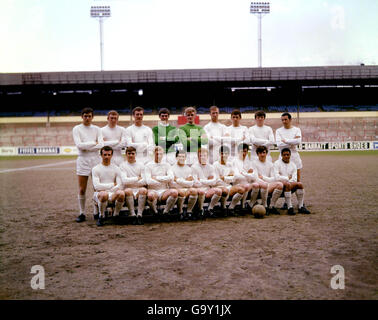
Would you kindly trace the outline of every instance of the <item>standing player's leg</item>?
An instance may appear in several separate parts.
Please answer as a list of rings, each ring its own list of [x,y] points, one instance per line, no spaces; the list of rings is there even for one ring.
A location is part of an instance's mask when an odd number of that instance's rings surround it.
[[[76,222],[80,222],[85,221],[85,209],[86,197],[86,193],[88,178],[90,177],[86,176],[78,175],[78,181],[79,189],[78,200],[80,213],[76,220]]]
[[[99,208],[98,204],[97,199],[94,194],[92,199],[93,201],[93,214],[94,220],[97,220],[99,216]]]
[[[297,182],[299,182],[301,181],[301,177],[302,161],[300,155],[297,153],[292,153],[291,156],[290,161],[291,161],[296,164],[297,170]]]
[[[80,222],[85,221],[85,215],[86,193],[89,176],[91,176],[92,168],[99,163],[101,159],[99,155],[96,155],[89,158],[86,158],[79,156],[76,161],[76,172],[78,179],[78,184],[79,188],[78,199],[80,213],[75,222]]]
[[[296,164],[297,168],[297,181],[298,183],[301,182],[301,171],[303,167],[301,158],[299,154],[296,154],[293,159],[294,159],[294,163]],[[301,204],[301,207],[297,207],[302,209],[299,211],[302,213],[308,214],[310,213],[306,208],[303,202]],[[302,197],[303,200],[304,196],[304,189],[302,184],[302,189],[298,188],[298,190],[303,190],[303,197],[301,195],[302,191],[299,191],[299,197],[300,199]],[[298,195],[297,196],[298,198]]]

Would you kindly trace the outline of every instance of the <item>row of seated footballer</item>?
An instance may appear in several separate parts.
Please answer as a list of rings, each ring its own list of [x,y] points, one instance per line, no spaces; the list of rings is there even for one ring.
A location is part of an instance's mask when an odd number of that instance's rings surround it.
[[[186,198],[183,208],[183,214],[180,214],[176,204],[174,207],[169,213],[163,215],[163,211],[166,204],[164,200],[157,203],[158,214],[153,212],[147,203],[143,212],[142,219],[138,220],[136,216],[131,215],[127,206],[123,206],[118,216],[113,216],[114,206],[114,202],[108,202],[108,205],[105,211],[105,216],[102,220],[106,223],[125,224],[144,224],[144,222],[168,222],[179,221],[204,220],[207,218],[223,218],[231,216],[238,217],[252,215],[252,208],[246,203],[243,208],[240,204],[235,207],[235,210],[230,211],[226,209],[225,210],[220,207],[220,205],[214,207],[213,213],[209,215],[208,207],[210,203],[210,199],[205,199],[203,207],[203,212],[201,213],[196,203],[193,211],[190,215],[186,212],[187,202]],[[99,214],[99,208],[96,202],[93,200],[93,216],[95,220],[98,220]],[[276,210],[276,214],[284,213],[288,209],[285,202],[282,207]],[[259,194],[255,205],[262,204],[261,195]],[[267,207],[269,207],[272,194],[268,194]],[[133,202],[136,209],[137,207],[137,199]],[[231,202],[229,199],[226,204],[226,208]],[[282,192],[280,199],[284,198],[284,193]],[[267,211],[265,215],[269,215],[269,211]],[[249,199],[250,195],[246,198]]]

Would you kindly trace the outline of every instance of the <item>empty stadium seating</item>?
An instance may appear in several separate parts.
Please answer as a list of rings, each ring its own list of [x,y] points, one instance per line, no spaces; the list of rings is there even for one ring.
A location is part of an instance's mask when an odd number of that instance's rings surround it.
[[[319,108],[323,111],[330,112],[351,111],[378,111],[378,104],[376,105],[323,105]]]
[[[220,113],[230,114],[234,109],[238,109],[243,113],[252,113],[258,110],[263,110],[268,113],[273,112],[281,113],[286,112],[294,113],[301,112],[331,112],[354,111],[378,111],[378,104],[374,105],[319,105],[306,104],[302,105],[280,105],[258,106],[248,105],[250,106],[239,106],[239,107],[219,105]],[[46,111],[45,110],[29,111],[14,111],[10,110],[6,111],[0,111],[0,117],[16,117],[51,116],[73,116],[80,115],[80,108],[76,109],[63,109]],[[145,114],[157,114],[159,109],[166,106],[157,106],[153,107],[149,106],[144,106]],[[172,114],[182,114],[184,107],[180,106],[168,106]],[[209,106],[196,106],[198,114],[207,114],[209,111]],[[96,109],[96,115],[105,115],[108,113],[109,109]],[[120,109],[116,109],[122,114],[130,114],[130,108],[126,108]]]
[[[302,131],[302,142],[322,142],[371,141],[378,140],[378,136],[377,117],[361,117],[316,117],[312,118],[304,117],[300,117],[299,124],[297,118],[293,118],[293,124],[300,127]],[[0,146],[70,146],[74,145],[72,137],[72,129],[75,123],[50,123],[48,126],[45,121],[41,123],[4,123],[0,124]],[[251,105],[239,108],[240,112],[249,114],[249,117],[242,117],[241,124],[249,127],[254,124],[253,113],[261,108],[267,112],[274,112],[281,113],[286,111],[297,114],[297,106],[293,105],[289,106],[270,106],[266,108]],[[321,106],[307,105],[300,106],[300,112],[314,111],[324,113],[334,111],[350,110],[352,108],[358,108],[358,110],[378,111],[378,104],[367,106],[355,106],[325,105]],[[8,117],[15,116],[20,117],[27,116],[46,117],[47,121],[47,115],[53,116],[72,115],[78,116],[81,112],[61,109],[49,111],[49,113],[40,111],[27,111],[22,113],[13,111],[1,111],[0,117]],[[272,127],[274,131],[282,125],[279,117],[271,117],[267,116],[266,124]],[[201,106],[197,108],[200,119],[199,125],[203,126],[209,121],[200,116],[204,114],[208,115],[208,107]],[[230,114],[234,107],[222,106],[219,111],[224,114]],[[182,107],[170,108],[172,114],[178,115],[182,114]],[[119,124],[125,127],[130,125],[130,119],[126,117],[125,121],[121,121]],[[96,110],[96,115],[106,115],[109,110]],[[156,125],[156,120],[149,120],[144,123],[151,127]],[[130,114],[130,109],[119,110],[121,115]],[[231,124],[230,119],[221,121],[227,125]],[[146,108],[146,114],[157,111]],[[178,126],[177,120],[171,120],[172,125]],[[96,122],[97,125],[104,126],[106,122]]]
[[[302,131],[302,142],[334,142],[357,141],[371,141],[378,140],[378,123],[377,118],[318,118],[310,119],[307,118],[300,120],[299,125],[294,118],[293,124],[300,127]],[[75,124],[71,123],[53,124],[46,126],[46,123],[18,124],[0,124],[0,146],[73,146],[72,129]],[[282,125],[279,118],[268,118],[266,124],[272,127],[274,131]],[[241,124],[249,127],[254,124],[254,120],[242,118]],[[156,120],[151,121],[146,121],[145,124],[152,127],[156,125]],[[200,114],[200,125],[204,126],[208,120],[202,120]],[[131,125],[128,121],[124,121],[119,124],[125,126]],[[104,126],[107,123],[95,123],[100,126]],[[177,121],[172,121],[173,125],[177,126]],[[229,121],[223,121],[224,123],[229,124]]]

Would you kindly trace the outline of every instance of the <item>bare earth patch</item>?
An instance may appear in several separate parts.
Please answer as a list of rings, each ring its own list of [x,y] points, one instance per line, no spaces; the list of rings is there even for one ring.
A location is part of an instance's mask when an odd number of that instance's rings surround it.
[[[377,232],[378,212],[377,183],[378,179],[377,154],[320,154],[302,153],[304,165],[302,176],[306,188],[305,203],[313,214],[289,216],[284,212],[279,216],[269,216],[263,219],[256,219],[251,216],[226,218],[189,222],[149,223],[142,226],[122,225],[107,225],[99,229],[93,220],[91,203],[92,187],[87,190],[87,221],[80,224],[74,222],[77,212],[77,184],[74,163],[21,171],[1,173],[0,213],[0,299],[247,299],[377,299]],[[42,265],[46,271],[45,290],[33,290],[30,285],[32,265]],[[329,286],[333,275],[330,271],[333,265],[342,265],[345,271],[345,290],[334,290]],[[34,166],[59,160],[31,160],[19,162],[19,166]],[[15,161],[1,160],[1,169],[16,167]]]

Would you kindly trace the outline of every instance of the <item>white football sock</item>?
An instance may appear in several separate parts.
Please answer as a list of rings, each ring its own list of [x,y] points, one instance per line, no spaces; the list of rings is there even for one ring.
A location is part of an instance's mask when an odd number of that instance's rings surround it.
[[[250,207],[254,207],[252,206],[256,203],[257,199],[260,189],[258,188],[254,189],[252,189],[251,198],[249,202]]]
[[[132,196],[126,196],[126,204],[129,210],[129,212],[131,216],[135,216],[134,199],[134,197]]]
[[[97,202],[94,201],[93,204],[93,215],[95,215],[99,214],[99,207],[97,203]]]
[[[221,195],[214,194],[211,199],[208,209],[210,209],[210,210],[214,208],[214,207],[219,201],[221,197]]]
[[[234,209],[235,207],[243,197],[243,194],[237,193],[233,196],[230,206],[229,204],[229,208],[231,209]]]
[[[296,194],[298,202],[298,208],[299,208],[303,207],[304,197],[304,189],[297,189],[296,192]]]
[[[78,199],[80,214],[85,214],[85,208],[86,200],[86,196],[84,195],[78,195]]]
[[[104,201],[106,202],[99,202],[99,210],[100,212],[99,217],[103,217],[104,219],[105,215],[105,211],[107,207],[108,201]]]
[[[181,197],[179,196],[177,201],[177,205],[179,213],[182,214],[183,212],[183,207],[185,199],[185,197]]]
[[[273,192],[271,199],[270,206],[269,206],[270,208],[275,207],[275,205],[278,199],[282,193],[282,190],[277,189],[276,188]]]
[[[221,206],[224,210],[226,208],[226,204],[228,197],[228,193],[226,196],[222,196],[220,200],[221,204]]]
[[[286,191],[288,192],[284,192],[285,200],[286,203],[289,209],[290,208],[292,207],[291,195],[291,191]]]
[[[171,210],[175,204],[178,198],[177,197],[169,196],[166,201],[166,205],[163,212],[165,214],[171,211]]]
[[[148,204],[155,214],[157,214],[158,213],[157,208],[157,199],[155,199],[152,201],[151,201],[147,199],[147,202]]]
[[[120,201],[116,200],[115,203],[115,207],[113,215],[116,216],[118,216],[123,206],[124,201]]]
[[[187,208],[187,212],[190,213],[191,213],[197,201],[198,197],[198,195],[189,195]]]
[[[138,198],[138,205],[137,214],[138,216],[142,216],[145,206],[147,196],[145,195],[139,195]]]
[[[261,196],[262,200],[262,205],[265,207],[267,207],[267,200],[268,194],[268,190],[266,189],[261,188],[260,191]]]
[[[242,199],[241,203],[243,209],[244,208],[247,198],[247,197],[249,193],[249,191],[247,191],[243,193],[242,195]]]
[[[201,194],[203,195],[198,195],[198,202],[199,210],[202,210],[203,209],[203,205],[205,200],[205,194]]]

